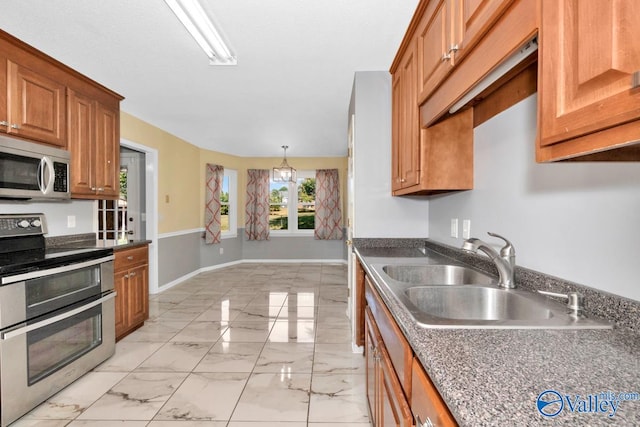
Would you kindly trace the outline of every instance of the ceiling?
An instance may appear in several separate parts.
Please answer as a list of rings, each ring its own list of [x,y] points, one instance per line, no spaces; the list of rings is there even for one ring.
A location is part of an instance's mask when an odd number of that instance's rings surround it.
[[[202,0],[203,5],[221,28],[238,59],[236,67],[211,67],[205,55],[162,0],[3,0],[0,27],[6,31],[124,96],[122,110],[203,148],[241,156],[282,156],[281,145],[289,145],[288,156],[345,156],[348,110],[354,71],[388,70],[418,2],[413,0]]]

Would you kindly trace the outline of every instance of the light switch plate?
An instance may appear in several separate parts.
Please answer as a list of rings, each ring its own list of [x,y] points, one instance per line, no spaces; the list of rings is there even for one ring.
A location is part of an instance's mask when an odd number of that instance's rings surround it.
[[[67,227],[70,228],[75,228],[76,226],[76,218],[74,215],[71,215],[67,216]]]
[[[462,237],[465,239],[469,239],[471,236],[471,223],[469,219],[465,219],[464,221],[463,219],[463,228]]]
[[[451,229],[450,233],[451,237],[456,238],[458,238],[458,219],[456,218],[452,218],[451,221]]]

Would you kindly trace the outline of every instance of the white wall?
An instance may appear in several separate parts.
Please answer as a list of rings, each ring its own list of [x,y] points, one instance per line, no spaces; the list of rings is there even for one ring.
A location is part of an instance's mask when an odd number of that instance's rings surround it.
[[[474,133],[475,143],[475,190],[467,192],[430,198],[430,238],[456,246],[460,246],[463,240],[450,238],[450,218],[471,219],[471,236],[494,242],[485,232],[493,231],[510,239],[515,246],[519,265],[636,300],[640,300],[638,274],[640,227],[640,163],[566,163],[536,164],[535,159],[536,111],[537,96],[534,95],[476,128]]]
[[[366,238],[427,237],[429,232],[429,201],[424,197],[391,197],[391,75],[386,71],[355,72],[350,109],[350,115],[355,113],[354,181],[355,195],[354,237]]]
[[[96,217],[94,209],[95,202],[90,200],[74,200],[62,202],[30,202],[0,201],[0,213],[45,213],[48,229],[47,237],[73,234],[90,233],[95,233],[97,227],[95,224]],[[68,219],[69,215],[75,217],[76,227],[68,227]]]

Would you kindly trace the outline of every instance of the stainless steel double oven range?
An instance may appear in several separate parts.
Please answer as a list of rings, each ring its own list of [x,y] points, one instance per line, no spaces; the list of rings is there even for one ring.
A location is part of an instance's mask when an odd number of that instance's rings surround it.
[[[115,352],[113,249],[96,248],[46,249],[45,244],[46,223],[42,214],[9,215],[3,214],[0,218],[0,425],[6,426],[111,356]]]

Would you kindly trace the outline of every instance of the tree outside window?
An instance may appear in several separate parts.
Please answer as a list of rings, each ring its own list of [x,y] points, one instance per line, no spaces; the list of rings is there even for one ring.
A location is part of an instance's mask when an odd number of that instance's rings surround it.
[[[276,231],[287,231],[294,232],[300,230],[313,230],[315,225],[315,171],[298,171],[298,182],[285,184],[271,181],[270,186],[271,191],[270,196],[270,214],[269,219],[270,229]]]

